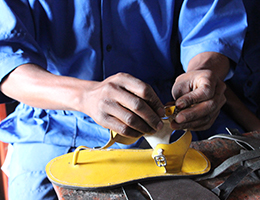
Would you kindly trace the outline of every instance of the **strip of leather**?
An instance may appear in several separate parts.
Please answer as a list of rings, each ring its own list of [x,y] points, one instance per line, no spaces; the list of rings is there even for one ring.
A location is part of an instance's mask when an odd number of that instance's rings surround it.
[[[219,200],[219,198],[212,192],[206,188],[202,186],[196,182],[190,179],[164,179],[166,180],[154,181],[150,181],[140,182],[139,185],[146,189],[143,192],[144,194],[147,193],[147,199],[158,200],[170,200],[183,199],[187,200],[202,199]]]

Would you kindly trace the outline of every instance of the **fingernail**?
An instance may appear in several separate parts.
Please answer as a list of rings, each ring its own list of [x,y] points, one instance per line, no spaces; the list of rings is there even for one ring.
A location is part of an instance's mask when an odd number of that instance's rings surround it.
[[[164,117],[165,115],[165,109],[161,107],[157,110],[157,112],[160,117]]]
[[[184,123],[186,120],[185,116],[181,114],[179,114],[175,117],[175,121],[178,123]]]
[[[177,101],[176,103],[176,107],[180,109],[185,108],[186,105],[184,101],[180,100],[182,101]]]
[[[156,129],[159,130],[161,130],[162,129],[164,125],[163,122],[160,121],[157,125]]]

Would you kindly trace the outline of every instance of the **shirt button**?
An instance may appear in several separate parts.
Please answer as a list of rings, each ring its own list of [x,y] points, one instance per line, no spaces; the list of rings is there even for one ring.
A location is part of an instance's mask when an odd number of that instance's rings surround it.
[[[251,87],[252,85],[252,81],[248,81],[247,84],[248,87]]]
[[[112,45],[108,44],[106,47],[106,51],[109,52],[112,50]]]

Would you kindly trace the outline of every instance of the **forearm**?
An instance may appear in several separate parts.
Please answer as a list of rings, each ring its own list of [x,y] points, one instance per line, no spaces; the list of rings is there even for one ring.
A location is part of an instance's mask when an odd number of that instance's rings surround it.
[[[225,92],[226,99],[227,99],[224,109],[227,113],[229,115],[247,131],[247,132],[250,131],[260,130],[260,119],[255,116],[243,103],[230,88],[226,88],[228,89]]]
[[[188,67],[187,72],[198,70],[209,70],[213,72],[214,74],[215,75],[221,79],[219,80],[224,80],[228,73],[230,68],[230,63],[229,59],[225,56],[219,53],[213,52],[204,52],[197,55],[190,60]]]
[[[8,75],[1,85],[1,91],[8,96],[33,107],[38,107],[43,109],[66,110],[73,110],[82,112],[92,117],[95,122],[106,128],[111,129],[123,135],[131,137],[139,137],[145,133],[151,133],[158,129],[161,129],[163,125],[160,117],[164,116],[164,111],[162,103],[150,86],[138,79],[128,74],[120,73],[109,77],[101,82],[81,80],[73,77],[59,76],[52,74],[37,66],[28,64],[18,67]]]
[[[30,64],[26,64],[18,67],[8,75],[1,85],[1,91],[6,95],[18,101],[34,107],[37,107],[45,109],[68,110],[79,110],[78,103],[81,99],[82,91],[80,88],[87,86],[87,82],[90,86],[92,82],[83,81],[75,78],[62,76],[58,76],[50,73],[42,68],[38,66]]]

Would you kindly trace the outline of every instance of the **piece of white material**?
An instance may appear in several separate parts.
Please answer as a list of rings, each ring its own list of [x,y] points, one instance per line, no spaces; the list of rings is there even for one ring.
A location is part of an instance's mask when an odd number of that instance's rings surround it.
[[[170,121],[167,119],[168,120],[163,120],[164,124],[163,128],[159,131],[158,130],[155,134],[149,135],[148,134],[144,135],[144,137],[153,149],[159,144],[169,144],[171,135],[174,130],[172,129],[170,125]]]

